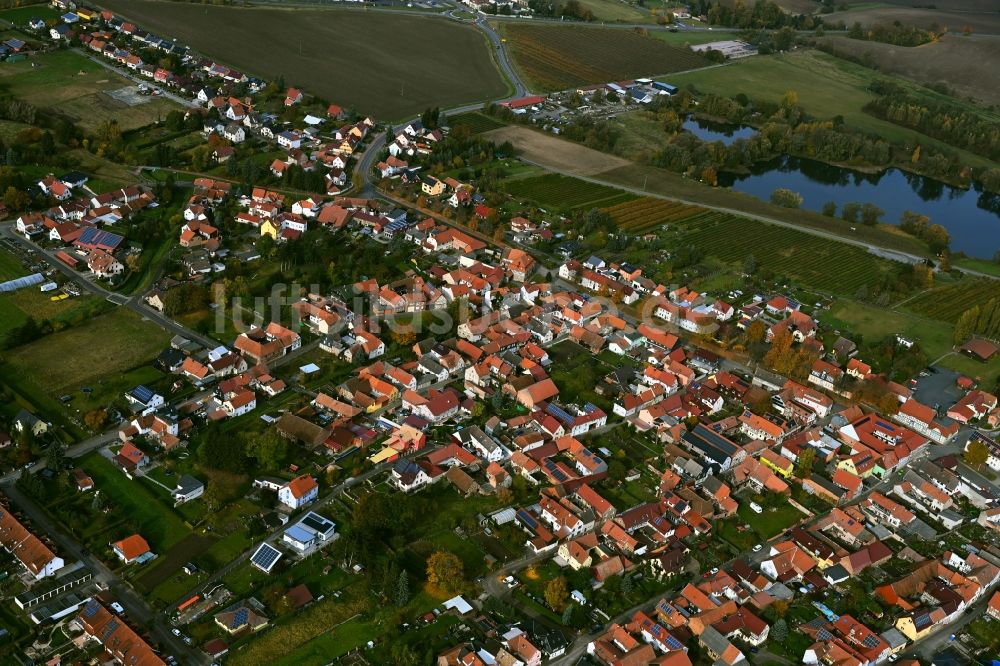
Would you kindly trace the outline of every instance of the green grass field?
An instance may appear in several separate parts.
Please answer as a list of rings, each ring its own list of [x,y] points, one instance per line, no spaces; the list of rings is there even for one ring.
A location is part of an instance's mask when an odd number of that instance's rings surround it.
[[[0,70],[0,88],[18,98],[40,107],[55,107],[86,129],[95,130],[105,121],[114,118],[123,130],[144,126],[155,121],[177,107],[175,103],[163,98],[146,98],[144,103],[131,107],[103,93],[134,85],[132,83],[104,67],[73,51],[61,50],[39,55],[17,63],[4,63]]]
[[[56,396],[77,390],[82,386],[90,385],[97,393],[106,382],[118,384],[122,374],[148,362],[167,344],[170,336],[161,329],[128,311],[119,309],[93,318],[85,324],[47,336],[7,354],[7,364],[22,378],[50,396]]]
[[[662,77],[662,79],[680,87],[692,85],[700,92],[731,96],[744,92],[748,97],[777,103],[787,91],[793,90],[798,94],[799,102],[811,116],[826,119],[841,115],[847,124],[897,143],[920,141],[923,145],[947,152],[959,152],[964,162],[973,166],[994,165],[990,160],[954,148],[916,132],[866,114],[861,108],[875,96],[867,88],[873,80],[887,78],[878,72],[812,49],[801,49],[781,54],[744,58],[720,67]],[[940,99],[939,94],[901,79],[893,80],[921,97]]]
[[[758,514],[751,510],[748,502],[741,502],[737,514],[762,540],[770,539],[804,518],[804,514],[790,504],[784,504],[773,509],[765,507],[762,513]]]
[[[579,0],[580,4],[593,13],[595,22],[624,23],[655,23],[657,18],[652,11],[635,5],[624,0]]]
[[[898,333],[918,342],[930,361],[940,360],[939,364],[972,377],[992,377],[1000,373],[1000,357],[985,365],[963,355],[951,353],[953,345],[953,328],[950,324],[906,311],[908,303],[897,309],[889,309],[845,299],[837,299],[828,312],[821,315],[821,319],[824,323],[834,327],[847,337],[863,336],[864,343],[876,343],[891,335]]]
[[[0,11],[0,19],[8,21],[19,26],[26,25],[29,20],[36,17],[46,21],[51,20],[58,19],[61,13],[52,7],[42,4],[37,4],[23,7],[17,7]]]
[[[177,514],[147,486],[138,480],[130,480],[108,460],[98,452],[92,452],[80,460],[80,466],[93,478],[95,485],[109,501],[113,508],[120,511],[137,524],[140,533],[147,541],[152,549],[162,556],[172,547],[191,533]]]

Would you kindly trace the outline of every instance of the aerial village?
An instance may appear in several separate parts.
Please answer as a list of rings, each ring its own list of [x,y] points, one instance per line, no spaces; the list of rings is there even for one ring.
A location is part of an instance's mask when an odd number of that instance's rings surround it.
[[[79,170],[44,176],[34,186],[55,205],[16,218],[17,250],[52,268],[63,294],[110,294],[147,252],[124,232],[163,206],[175,210],[168,245],[175,267],[136,298],[111,294],[108,301],[137,311],[168,334],[144,377],[116,392],[89,440],[107,435],[87,456],[45,455],[28,460],[11,493],[35,499],[32,512],[0,505],[0,542],[10,561],[3,589],[22,624],[47,637],[23,642],[25,654],[58,663],[210,663],[257,649],[302,624],[353,628],[361,663],[433,663],[442,666],[802,663],[847,666],[925,663],[953,643],[969,658],[986,653],[1000,615],[999,400],[972,377],[931,367],[894,379],[825,321],[822,303],[803,302],[794,287],[707,292],[655,278],[658,268],[589,252],[565,232],[566,220],[516,201],[498,205],[470,179],[429,172],[439,146],[463,141],[431,116],[393,129],[283,86],[275,105],[256,101],[272,84],[228,68],[107,12],[78,8],[51,30],[51,40],[77,38],[92,54],[190,103],[179,122],[197,124],[213,165],[223,165],[249,143],[276,152],[256,184],[244,190],[230,178],[194,178],[181,201],[166,202],[148,182],[97,194]],[[239,281],[292,260],[285,250],[314,237],[343,252],[315,287],[298,287],[275,309],[251,308]],[[53,417],[24,405],[0,432],[0,447],[59,446]],[[999,352],[994,342],[973,336],[955,353],[984,364]],[[186,318],[199,311],[244,321],[209,332]],[[137,54],[154,49],[177,56],[180,67],[169,71]],[[361,173],[399,195],[379,196],[351,181]],[[918,343],[897,334],[892,353],[905,357]],[[365,150],[377,135],[386,139],[377,156]],[[735,340],[751,357],[733,355]]]

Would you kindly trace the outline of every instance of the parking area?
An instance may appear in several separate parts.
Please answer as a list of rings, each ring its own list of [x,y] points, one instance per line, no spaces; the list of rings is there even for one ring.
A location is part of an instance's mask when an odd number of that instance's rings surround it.
[[[952,370],[935,366],[920,373],[915,387],[911,387],[914,393],[913,397],[922,404],[938,409],[943,409],[949,407],[964,396],[964,392],[958,387],[957,382],[960,374]]]

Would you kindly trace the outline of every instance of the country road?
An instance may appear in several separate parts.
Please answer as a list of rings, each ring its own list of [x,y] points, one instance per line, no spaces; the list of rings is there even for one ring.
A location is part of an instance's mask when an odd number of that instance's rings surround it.
[[[50,265],[72,281],[82,285],[85,290],[114,304],[131,310],[144,319],[151,321],[170,333],[191,339],[208,348],[218,347],[218,342],[188,328],[144,303],[140,294],[130,296],[110,291],[98,284],[87,275],[75,271],[61,261],[55,258],[53,251],[39,247],[16,232],[12,221],[0,224],[0,235],[39,255]]]
[[[925,262],[928,257],[882,247],[876,244],[858,240],[830,232],[732,208],[710,204],[702,201],[659,194],[640,188],[628,186],[594,177],[581,175],[572,171],[557,168],[528,160],[521,156],[520,160],[548,171],[592,183],[614,188],[643,197],[653,198],[695,206],[751,219],[758,221],[799,231],[831,240],[841,242],[862,248],[875,255],[904,263],[916,264]],[[998,276],[972,269],[952,266],[954,270],[973,276],[996,280],[1000,280]]]

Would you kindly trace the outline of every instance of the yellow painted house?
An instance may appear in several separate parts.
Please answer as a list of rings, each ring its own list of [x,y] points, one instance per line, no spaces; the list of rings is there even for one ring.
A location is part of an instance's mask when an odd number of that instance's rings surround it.
[[[443,193],[446,187],[444,182],[432,176],[425,176],[422,180],[422,192],[431,196],[437,196]]]
[[[867,454],[858,454],[842,460],[837,464],[837,468],[844,470],[862,479],[866,479],[877,473],[881,469],[872,455]]]
[[[794,464],[790,460],[779,454],[769,449],[765,449],[761,454],[759,460],[764,465],[781,477],[785,479],[789,478],[794,473]]]
[[[272,237],[276,241],[280,230],[277,224],[273,220],[267,219],[260,224],[260,232],[261,236],[267,235]]]
[[[902,617],[897,620],[895,625],[898,630],[911,641],[916,641],[921,639],[933,631],[946,616],[945,611],[939,607],[930,610],[920,609],[909,615]]]

